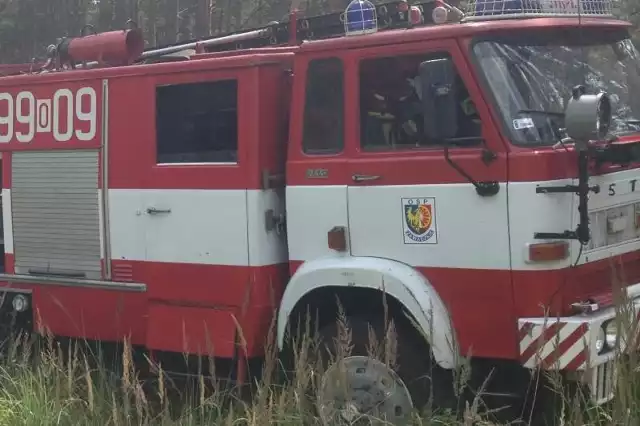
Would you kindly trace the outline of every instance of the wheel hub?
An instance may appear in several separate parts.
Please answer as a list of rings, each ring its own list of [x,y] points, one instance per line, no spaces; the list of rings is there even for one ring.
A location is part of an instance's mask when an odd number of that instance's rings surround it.
[[[413,406],[410,394],[405,384],[395,372],[380,361],[364,356],[352,356],[344,359],[330,366],[322,377],[317,396],[318,411],[324,425],[349,424],[376,424],[381,423],[399,425],[404,425],[408,423]]]

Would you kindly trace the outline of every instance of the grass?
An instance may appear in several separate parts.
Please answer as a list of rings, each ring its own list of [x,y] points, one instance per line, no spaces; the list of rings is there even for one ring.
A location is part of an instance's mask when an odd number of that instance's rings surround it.
[[[22,337],[10,340],[0,365],[0,426],[39,425],[86,426],[162,425],[307,425],[322,424],[317,417],[308,390],[316,386],[321,368],[311,355],[317,350],[317,339],[308,339],[294,358],[295,379],[284,386],[277,380],[278,362],[274,345],[268,345],[262,378],[255,382],[252,398],[242,399],[212,376],[201,374],[193,378],[189,386],[174,384],[160,365],[147,362],[148,369],[133,361],[133,349],[125,342],[116,365],[109,365],[100,351],[93,350],[83,342],[72,342],[65,345],[46,335],[35,340]],[[586,407],[577,400],[579,394],[567,395],[561,388],[560,382],[550,376],[549,381],[558,395],[564,394],[560,400],[565,409],[557,424],[566,425],[640,425],[640,389],[636,376],[640,366],[634,356],[619,365],[618,399],[604,407]],[[413,425],[491,425],[491,414],[483,404],[483,396],[482,391],[466,404],[463,413],[423,413],[415,415],[412,420]],[[348,349],[351,338],[346,317],[339,317],[342,346]],[[383,353],[373,343],[371,353]],[[380,358],[393,358],[393,354],[386,354]],[[518,424],[530,424],[526,419]],[[390,332],[386,339],[394,339]]]

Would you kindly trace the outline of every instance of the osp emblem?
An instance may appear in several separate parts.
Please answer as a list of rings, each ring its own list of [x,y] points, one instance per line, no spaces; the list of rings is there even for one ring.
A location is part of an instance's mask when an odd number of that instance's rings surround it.
[[[404,244],[437,244],[437,235],[435,209],[435,198],[419,198],[402,198],[403,224]]]

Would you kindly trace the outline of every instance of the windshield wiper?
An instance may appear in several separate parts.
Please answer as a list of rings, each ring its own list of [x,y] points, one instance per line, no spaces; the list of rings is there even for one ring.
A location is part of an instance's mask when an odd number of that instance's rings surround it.
[[[625,166],[640,161],[640,142],[636,142],[632,143],[627,143],[621,144],[607,143],[605,146],[595,147],[592,154],[597,166],[599,166],[605,163],[610,163]]]
[[[625,128],[624,130],[620,129],[614,133],[617,135],[629,135],[636,134],[640,132],[640,119],[630,118],[628,119],[618,119],[617,121],[623,124]]]
[[[631,126],[640,126],[640,119],[620,119],[620,121],[626,125]]]
[[[519,114],[526,113],[535,114],[539,114],[564,118],[565,114],[564,112],[559,112],[543,110],[529,109],[522,109],[516,112]]]

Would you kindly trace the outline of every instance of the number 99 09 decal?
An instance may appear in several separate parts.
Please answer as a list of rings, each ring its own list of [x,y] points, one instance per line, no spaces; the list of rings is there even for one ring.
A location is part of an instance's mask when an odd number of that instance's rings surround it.
[[[76,89],[62,88],[55,90],[48,97],[42,89],[36,93],[29,91],[21,91],[15,94],[0,91],[0,144],[6,144],[15,141],[25,144],[29,144],[33,142],[68,142],[74,140],[81,142],[94,141],[98,132],[98,96],[96,90],[92,87],[83,87]]]

